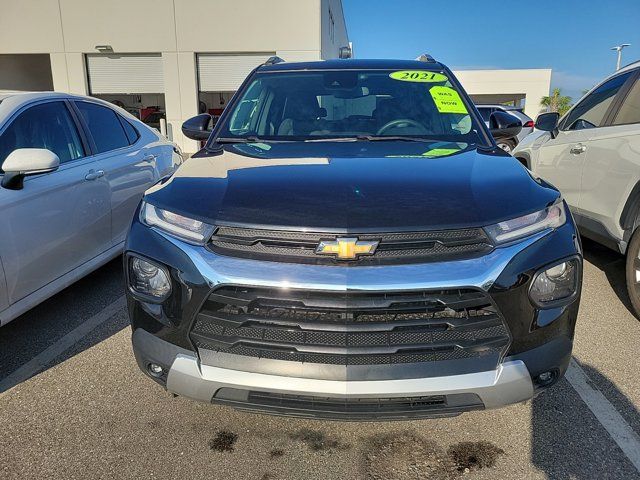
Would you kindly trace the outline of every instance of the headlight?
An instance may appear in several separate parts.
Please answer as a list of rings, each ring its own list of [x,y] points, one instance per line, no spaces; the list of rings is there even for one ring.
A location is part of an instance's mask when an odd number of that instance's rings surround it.
[[[143,201],[140,213],[140,218],[142,222],[148,226],[157,228],[171,235],[192,243],[203,244],[213,233],[214,227],[201,221],[193,219],[165,210],[156,207]]]
[[[579,273],[579,264],[577,259],[571,259],[555,265],[537,273],[534,277],[529,294],[533,302],[540,307],[544,308],[558,305],[558,303],[565,303],[577,293]]]
[[[566,220],[566,215],[564,205],[561,199],[553,205],[540,211],[505,221],[491,226],[485,227],[485,231],[495,243],[503,243],[529,236],[549,228],[557,228],[565,224]]]

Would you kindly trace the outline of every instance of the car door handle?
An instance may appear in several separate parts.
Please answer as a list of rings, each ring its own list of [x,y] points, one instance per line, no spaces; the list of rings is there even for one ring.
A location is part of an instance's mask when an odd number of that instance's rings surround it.
[[[145,162],[146,161],[152,161],[156,160],[157,156],[157,155],[150,154],[144,157]]]
[[[96,170],[92,170],[86,175],[85,176],[85,180],[90,181],[92,181],[104,176],[105,172],[103,170],[99,170],[95,171]]]
[[[586,146],[583,144],[580,143],[575,145],[570,149],[570,153],[575,154],[580,154],[585,152],[586,150]]]

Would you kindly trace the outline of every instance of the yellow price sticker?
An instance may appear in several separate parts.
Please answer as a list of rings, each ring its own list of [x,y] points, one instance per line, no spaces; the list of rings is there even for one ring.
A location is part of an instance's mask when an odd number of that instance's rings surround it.
[[[435,148],[421,154],[407,155],[389,155],[385,158],[434,158],[451,155],[462,150],[459,148]]]
[[[445,82],[449,78],[442,74],[436,72],[415,70],[406,70],[404,71],[400,71],[392,72],[389,76],[393,79],[402,81],[415,82],[423,82],[428,83]]]
[[[458,92],[452,88],[444,86],[433,86],[429,91],[439,112],[442,113],[446,113],[467,114],[468,112]]]
[[[460,149],[456,148],[437,148],[430,150],[422,154],[422,156],[429,157],[437,157],[451,155],[460,151]]]

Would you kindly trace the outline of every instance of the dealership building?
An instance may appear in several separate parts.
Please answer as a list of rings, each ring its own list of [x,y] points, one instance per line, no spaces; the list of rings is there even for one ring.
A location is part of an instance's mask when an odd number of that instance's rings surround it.
[[[95,96],[120,105],[150,125],[158,127],[187,152],[194,152],[198,145],[181,134],[180,127],[183,121],[203,111],[219,114],[248,72],[274,54],[290,62],[337,58],[351,46],[340,0],[108,0],[22,0],[4,3],[0,20],[0,91],[43,91],[52,90]],[[524,106],[526,113],[533,117],[538,114],[540,98],[550,92],[551,69],[525,69],[521,70],[466,70],[455,73],[476,103],[513,103]],[[416,55],[426,50],[416,46]]]

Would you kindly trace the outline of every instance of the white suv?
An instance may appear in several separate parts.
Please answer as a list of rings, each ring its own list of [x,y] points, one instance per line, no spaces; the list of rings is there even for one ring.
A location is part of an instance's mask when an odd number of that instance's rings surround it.
[[[572,210],[581,234],[626,255],[626,277],[629,294],[636,314],[640,316],[640,200],[640,62],[636,62],[616,72],[590,91],[560,119],[557,113],[540,114],[534,127],[545,132],[541,136],[528,136],[514,150],[513,155],[539,176],[558,187]]]

